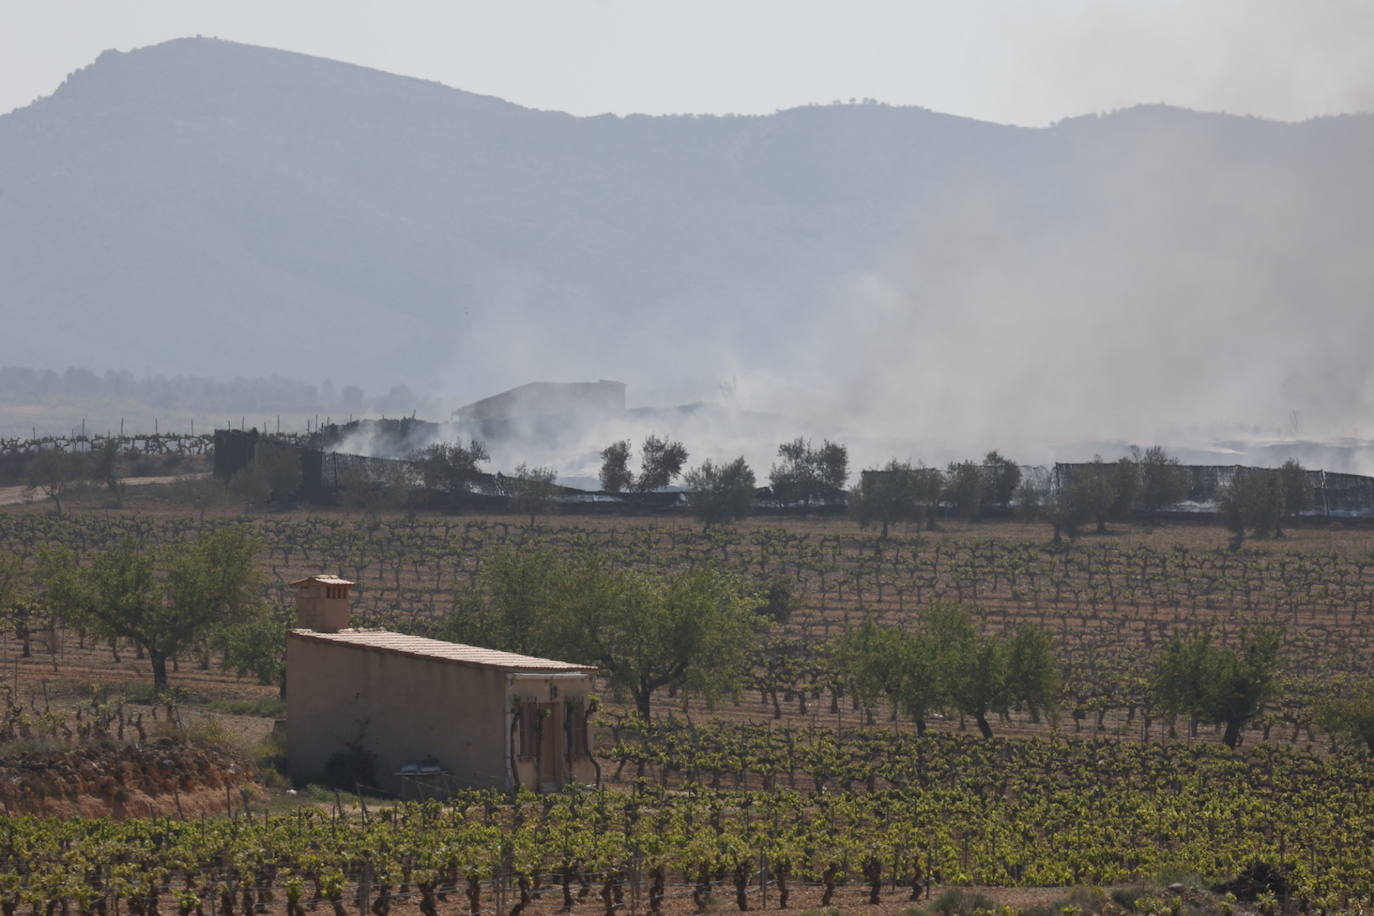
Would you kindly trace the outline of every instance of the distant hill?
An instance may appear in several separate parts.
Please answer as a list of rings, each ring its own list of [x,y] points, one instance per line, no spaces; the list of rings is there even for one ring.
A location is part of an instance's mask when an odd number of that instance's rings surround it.
[[[1342,423],[1374,406],[1367,351],[1374,332],[1373,117],[1349,116],[1293,125],[1152,106],[1030,130],[881,105],[806,107],[763,117],[570,117],[328,60],[213,40],[183,39],[127,53],[107,52],[44,100],[0,118],[0,365],[112,367],[226,377],[270,375],[447,390],[458,404],[533,378],[619,378],[641,392],[683,377],[730,383],[747,406],[903,424],[902,431],[982,442],[1022,425],[1059,430],[1088,418],[1103,435],[1135,435],[1171,422]],[[695,399],[677,389],[660,402]]]

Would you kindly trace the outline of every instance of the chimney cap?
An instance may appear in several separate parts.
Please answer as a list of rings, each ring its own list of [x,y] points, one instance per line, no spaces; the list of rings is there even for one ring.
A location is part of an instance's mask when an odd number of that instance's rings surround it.
[[[333,575],[325,574],[318,574],[290,582],[289,584],[294,586],[298,585],[313,584],[334,585],[353,586],[358,583]]]

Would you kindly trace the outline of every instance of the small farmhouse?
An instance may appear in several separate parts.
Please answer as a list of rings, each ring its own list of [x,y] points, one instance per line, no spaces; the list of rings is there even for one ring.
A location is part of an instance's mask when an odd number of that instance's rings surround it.
[[[348,628],[350,580],[321,575],[294,581],[299,627],[287,636],[287,760],[293,781],[308,782],[348,774],[394,795],[435,793],[460,787],[552,789],[573,781],[591,781],[596,775],[588,744],[587,717],[594,667],[390,632]]]

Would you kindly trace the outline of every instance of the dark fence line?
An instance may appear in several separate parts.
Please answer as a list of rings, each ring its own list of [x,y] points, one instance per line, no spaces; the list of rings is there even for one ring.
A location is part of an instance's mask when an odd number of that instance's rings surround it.
[[[1307,517],[1330,518],[1374,518],[1374,477],[1320,470],[1304,470],[1307,481],[1313,492],[1312,508],[1300,514]],[[1189,492],[1186,501],[1167,507],[1166,512],[1182,514],[1215,514],[1219,491],[1233,482],[1238,474],[1271,472],[1275,469],[1235,465],[1179,465],[1190,475]],[[1057,463],[1052,470],[1055,488],[1061,487],[1073,479],[1074,475],[1094,465],[1086,463]]]
[[[225,482],[252,462],[260,443],[270,442],[275,449],[294,450],[301,464],[300,499],[317,504],[333,504],[352,491],[396,487],[414,491],[422,488],[422,478],[414,462],[341,453],[262,434],[255,430],[216,430],[213,438],[214,474]],[[1302,515],[1313,518],[1374,519],[1374,477],[1309,469],[1306,474],[1313,493],[1313,506]],[[637,494],[614,494],[557,487],[552,499],[566,511],[580,513],[614,513],[628,510],[673,513],[688,510],[683,492],[667,491]],[[1240,473],[1273,470],[1236,465],[1180,465],[1189,475],[1188,498],[1163,510],[1168,517],[1201,517],[1215,515],[1218,492]],[[505,511],[512,507],[512,479],[501,474],[474,473],[465,493],[428,493],[427,502],[431,507],[460,506],[476,510]],[[847,495],[839,490],[823,500],[810,502],[780,499],[767,488],[759,489],[754,508],[758,514],[840,515],[847,511]],[[1057,463],[1052,466],[1023,466],[1023,476],[1048,479],[1053,490],[1059,489],[1092,464],[1085,463]],[[1008,515],[1013,505],[992,506],[986,515]]]

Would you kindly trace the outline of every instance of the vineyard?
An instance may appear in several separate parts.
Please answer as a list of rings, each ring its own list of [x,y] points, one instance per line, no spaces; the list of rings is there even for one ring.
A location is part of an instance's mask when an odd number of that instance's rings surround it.
[[[958,533],[877,538],[842,523],[771,525],[705,533],[685,525],[619,520],[527,525],[490,519],[301,517],[250,516],[247,520],[266,546],[262,558],[273,603],[290,606],[285,583],[301,575],[328,569],[360,583],[353,608],[357,623],[432,636],[457,599],[481,590],[484,563],[501,550],[594,551],[609,564],[662,573],[713,563],[785,596],[786,610],[757,649],[749,692],[731,712],[750,718],[768,717],[796,725],[871,722],[875,710],[859,710],[826,651],[832,636],[863,623],[911,620],[933,601],[953,599],[971,608],[986,629],[999,632],[1030,621],[1051,632],[1065,678],[1062,729],[1159,737],[1178,725],[1162,722],[1149,705],[1145,675],[1150,653],[1179,628],[1211,622],[1224,637],[1253,622],[1284,625],[1285,682],[1281,697],[1253,723],[1258,737],[1306,743],[1320,739],[1314,728],[1314,703],[1336,686],[1364,672],[1374,656],[1374,545],[1361,533],[1312,532],[1309,545],[1297,540],[1237,553],[1204,539],[1210,529],[1185,528],[1126,538],[1087,539],[1055,548],[1036,538],[1040,530],[1018,525],[967,526]],[[229,520],[181,515],[65,515],[25,512],[0,517],[0,545],[28,563],[43,544],[64,543],[85,556],[132,536],[141,543],[185,542]]]
[[[1232,552],[1216,529],[1186,526],[1049,545],[1043,529],[1016,524],[950,525],[946,531],[879,538],[837,521],[762,522],[711,532],[664,520],[600,519],[523,524],[504,518],[268,514],[248,516],[17,511],[0,515],[0,546],[29,568],[43,546],[60,542],[86,558],[129,537],[145,545],[187,542],[229,523],[247,523],[261,540],[270,601],[289,606],[288,581],[324,569],[355,580],[354,622],[431,636],[483,586],[486,566],[505,551],[594,552],[611,566],[664,575],[708,565],[729,570],[769,599],[770,626],[752,652],[748,684],[737,697],[712,709],[684,691],[666,697],[652,726],[607,696],[600,745],[601,786],[545,796],[463,796],[452,803],[255,815],[226,821],[5,819],[0,856],[0,906],[8,913],[74,900],[84,912],[154,913],[158,904],[188,914],[331,907],[336,914],[416,904],[422,913],[554,910],[680,912],[726,901],[732,907],[907,905],[944,886],[1126,886],[1166,872],[1193,873],[1219,883],[1259,869],[1269,876],[1259,893],[1327,912],[1349,912],[1374,895],[1374,816],[1368,802],[1374,768],[1363,749],[1335,741],[1317,726],[1317,702],[1366,675],[1374,647],[1374,543],[1362,532],[1314,531]],[[999,736],[981,740],[956,716],[935,721],[923,737],[894,709],[859,699],[833,654],[834,638],[867,623],[914,622],[933,601],[960,601],[989,633],[1034,623],[1049,632],[1063,670],[1063,697],[1056,715],[1011,713],[992,723]],[[1234,751],[1220,746],[1214,728],[1166,715],[1152,705],[1148,682],[1151,655],[1179,630],[1207,623],[1226,641],[1254,622],[1283,626],[1281,686]],[[12,628],[4,642],[16,685],[78,666],[83,678],[129,678],[129,652],[71,637],[38,640],[24,659]],[[232,683],[232,676],[182,665],[187,683]],[[27,619],[28,638],[43,631],[41,619]]]
[[[812,903],[851,906],[927,898],[933,885],[1118,886],[1171,868],[1206,875],[1239,875],[1258,862],[1268,863],[1273,897],[1303,899],[1313,911],[1350,912],[1368,898],[1374,885],[1368,851],[1374,843],[1374,814],[1366,802],[1374,777],[1367,761],[1338,757],[1323,759],[1269,745],[1236,755],[1212,747],[1092,741],[985,741],[957,736],[899,736],[860,732],[841,742],[783,731],[773,747],[796,746],[811,765],[835,771],[812,786],[713,790],[689,778],[715,766],[709,745],[724,739],[753,743],[760,735],[707,735],[693,751],[680,743],[663,762],[691,787],[677,792],[643,780],[625,789],[572,789],[556,795],[476,796],[348,814],[340,809],[207,822],[160,819],[119,822],[6,819],[0,847],[0,903],[7,910],[74,900],[87,912],[152,913],[159,898],[183,912],[246,913],[269,907],[295,915],[320,904],[338,913],[386,911],[395,901],[413,899],[427,915],[452,896],[451,911],[656,912],[721,896],[740,910]],[[863,773],[845,769],[852,755],[877,769],[873,791],[836,787]],[[767,768],[774,759],[766,751],[746,765]]]

